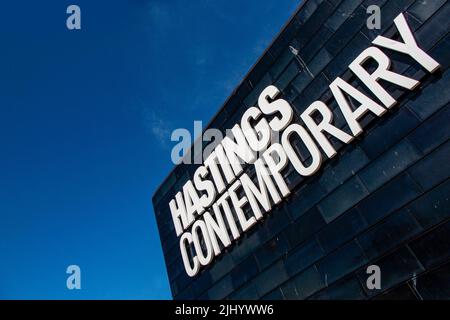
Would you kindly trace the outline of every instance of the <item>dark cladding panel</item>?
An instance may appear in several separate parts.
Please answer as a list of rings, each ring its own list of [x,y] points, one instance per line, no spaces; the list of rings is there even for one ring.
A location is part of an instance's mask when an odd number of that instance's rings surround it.
[[[392,61],[391,70],[420,81],[420,85],[411,91],[383,80],[378,81],[398,102],[381,117],[369,114],[359,119],[364,132],[347,145],[325,133],[338,153],[329,160],[322,149],[323,162],[320,169],[311,176],[300,176],[291,163],[281,172],[290,189],[290,194],[240,237],[191,278],[185,272],[168,203],[192,176],[198,165],[177,165],[153,196],[153,204],[174,299],[450,299],[449,283],[450,239],[450,128],[450,73],[448,69],[450,58],[450,2],[441,0],[430,1],[414,0],[305,0],[259,61],[231,94],[210,124],[223,132],[238,123],[249,106],[255,106],[262,90],[270,84],[279,87],[282,98],[289,102],[294,111],[294,122],[306,127],[300,115],[313,101],[320,100],[327,104],[333,112],[333,124],[350,134],[350,129],[329,86],[339,76],[375,101],[380,102],[349,69],[348,65],[380,35],[400,41],[393,20],[402,12],[420,47],[441,64],[441,69],[431,74],[409,56],[380,48]],[[368,266],[374,264],[381,268],[381,289],[369,290],[366,285]],[[367,7],[373,4],[379,5],[381,10],[381,29],[367,29]],[[312,157],[302,142],[293,146],[304,164],[310,163]],[[254,168],[249,164],[243,170],[253,178]],[[360,105],[350,98],[352,109]],[[374,71],[375,63],[368,68]]]

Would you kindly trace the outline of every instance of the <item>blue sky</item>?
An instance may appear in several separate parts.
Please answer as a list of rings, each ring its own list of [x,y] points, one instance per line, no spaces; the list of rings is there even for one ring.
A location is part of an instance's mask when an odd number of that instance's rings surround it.
[[[299,0],[255,1],[228,0],[168,1],[139,0],[107,1],[31,1],[27,3],[12,1],[3,4],[0,16],[1,55],[0,64],[0,299],[171,299],[170,291],[151,202],[151,195],[172,168],[170,133],[177,128],[187,128],[192,132],[194,119],[208,122],[297,7]],[[69,31],[66,27],[66,7],[75,3],[81,7],[81,31]],[[81,290],[66,290],[66,266],[77,263],[81,269]]]

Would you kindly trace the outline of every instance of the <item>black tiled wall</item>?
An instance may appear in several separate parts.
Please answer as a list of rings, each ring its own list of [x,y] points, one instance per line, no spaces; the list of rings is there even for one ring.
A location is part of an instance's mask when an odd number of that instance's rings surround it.
[[[207,267],[194,278],[189,278],[185,273],[168,205],[169,201],[195,171],[196,165],[180,165],[175,168],[154,195],[153,202],[173,295],[177,299],[450,299],[450,141],[450,73],[448,69],[450,58],[449,18],[450,4],[444,0],[425,1],[421,0],[306,0],[272,44],[229,98],[209,126],[224,129],[233,127],[247,107],[254,105],[261,90],[272,83],[282,90],[283,96],[300,113],[315,99],[337,108],[327,85],[338,75],[364,92],[363,87],[348,69],[348,65],[379,33],[392,38],[396,30],[392,20],[400,13],[404,13],[419,45],[441,64],[441,70],[431,75],[403,55],[391,55],[393,70],[422,81],[420,87],[412,92],[401,90],[393,84],[386,86],[400,103],[379,120],[369,116],[363,120],[364,134],[349,145],[335,144],[339,155],[325,162],[318,173],[308,178],[301,178],[289,167],[285,175],[292,191],[291,196]],[[366,266],[377,263],[382,273],[382,290],[366,289]],[[381,7],[382,30],[366,29],[366,7],[374,3]],[[289,50],[290,45],[296,48],[310,71],[305,70]],[[345,127],[345,122],[336,110],[335,124]],[[296,114],[295,121],[301,122]]]

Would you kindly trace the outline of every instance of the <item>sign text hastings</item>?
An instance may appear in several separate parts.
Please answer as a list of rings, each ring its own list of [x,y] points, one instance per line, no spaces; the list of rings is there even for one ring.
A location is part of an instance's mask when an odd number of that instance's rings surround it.
[[[379,35],[373,42],[374,46],[365,49],[348,67],[376,97],[376,102],[339,77],[332,82],[329,87],[352,133],[346,132],[333,125],[333,113],[325,103],[317,100],[307,107],[300,116],[304,124],[292,123],[293,110],[289,103],[279,97],[280,91],[273,85],[266,87],[261,93],[258,100],[258,106],[251,107],[243,114],[240,124],[236,124],[231,130],[234,140],[226,136],[195,172],[192,180],[188,181],[169,204],[177,236],[181,236],[179,243],[185,270],[190,277],[195,276],[199,271],[201,266],[207,265],[236,239],[271,211],[271,207],[279,203],[291,193],[281,173],[289,161],[300,176],[311,176],[320,169],[322,161],[322,152],[329,158],[335,157],[336,151],[327,137],[331,136],[347,144],[364,131],[358,121],[368,112],[380,117],[389,109],[395,107],[397,102],[378,81],[383,80],[412,91],[419,85],[419,81],[390,71],[390,59],[380,48],[409,56],[430,73],[436,72],[440,65],[418,46],[404,17],[401,13],[394,21],[400,36],[399,42]],[[292,144],[293,137],[302,141],[311,156],[308,165],[302,161]],[[253,164],[256,173],[257,185],[243,170],[242,163]],[[376,62],[377,68],[372,72],[368,72],[364,66],[365,62],[371,60]],[[272,143],[271,138],[274,133],[281,133],[281,142]],[[357,101],[359,106],[355,108],[350,106],[348,96]],[[247,213],[244,207],[248,205],[251,210]],[[318,121],[316,115],[320,116]]]

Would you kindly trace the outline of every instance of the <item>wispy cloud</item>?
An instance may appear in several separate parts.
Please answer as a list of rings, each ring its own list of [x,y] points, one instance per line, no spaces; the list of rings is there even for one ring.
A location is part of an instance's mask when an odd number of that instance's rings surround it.
[[[170,10],[167,9],[162,2],[154,2],[152,1],[147,4],[148,11],[151,21],[152,22],[159,25],[159,24],[169,22],[170,20]]]
[[[144,125],[147,132],[151,134],[155,139],[159,141],[160,145],[165,149],[170,149],[171,129],[171,125],[169,121],[164,119],[158,115],[155,111],[149,108],[143,108],[144,121]]]
[[[260,38],[256,43],[253,48],[253,53],[258,56],[260,56],[268,46],[270,43],[271,39],[269,36],[265,36],[267,37]]]

